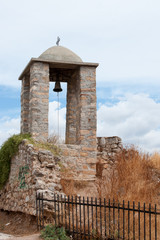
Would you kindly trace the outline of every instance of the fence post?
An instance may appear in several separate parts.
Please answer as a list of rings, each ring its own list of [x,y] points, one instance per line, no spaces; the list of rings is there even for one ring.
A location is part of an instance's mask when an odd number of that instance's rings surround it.
[[[157,240],[157,208],[155,203],[155,240]]]

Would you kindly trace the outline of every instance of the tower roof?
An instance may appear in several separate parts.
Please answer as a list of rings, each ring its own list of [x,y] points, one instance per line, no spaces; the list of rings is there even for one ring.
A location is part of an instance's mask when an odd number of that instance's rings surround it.
[[[29,74],[30,70],[30,66],[35,62],[41,62],[48,63],[50,67],[55,68],[64,68],[73,69],[77,67],[84,66],[96,67],[100,64],[96,63],[93,63],[83,62],[81,58],[69,49],[62,46],[54,46],[50,48],[49,48],[44,52],[37,58],[31,58],[31,59],[19,77],[19,80],[22,80],[25,75],[25,74]]]
[[[54,46],[50,48],[49,48],[39,56],[39,60],[40,59],[51,61],[55,61],[70,62],[83,62],[81,58],[76,54],[69,49],[62,46]]]

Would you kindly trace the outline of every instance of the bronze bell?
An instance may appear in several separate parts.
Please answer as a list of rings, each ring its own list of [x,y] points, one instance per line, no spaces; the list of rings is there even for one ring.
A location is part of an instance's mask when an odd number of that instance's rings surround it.
[[[53,90],[55,92],[61,92],[62,90],[61,85],[59,81],[56,81],[55,84],[55,86]]]

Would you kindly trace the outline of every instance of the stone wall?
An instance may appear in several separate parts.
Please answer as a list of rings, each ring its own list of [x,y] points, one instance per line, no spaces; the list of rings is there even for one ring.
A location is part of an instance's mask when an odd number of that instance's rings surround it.
[[[71,194],[83,194],[86,190],[86,195],[93,196],[91,195],[96,195],[96,189],[94,185],[96,173],[96,166],[95,153],[84,146],[78,145],[65,145],[65,144],[55,147],[55,154],[47,150],[39,149],[36,145],[28,144],[26,139],[19,145],[19,152],[11,161],[11,169],[8,181],[5,186],[0,192],[0,209],[12,211],[18,211],[34,215],[36,214],[35,205],[36,193],[43,192],[47,197],[52,197],[54,193]]]
[[[115,155],[123,149],[122,141],[120,137],[115,136],[113,137],[97,137],[97,157],[96,172],[96,176],[98,177],[102,177],[103,173],[104,170],[110,166],[111,166],[114,161],[115,157]]]
[[[46,197],[52,197],[54,193],[59,193],[68,195],[72,194],[92,197],[90,196],[98,197],[98,194],[96,186],[96,176],[101,176],[103,170],[109,162],[113,161],[114,157],[117,152],[121,151],[122,147],[121,139],[117,137],[113,137],[109,138],[97,138],[97,152],[90,147],[82,145],[69,145],[63,144],[53,147],[54,154],[50,151],[38,148],[37,145],[28,144],[27,140],[23,140],[19,147],[19,152],[11,161],[11,169],[9,179],[4,188],[0,192],[0,209],[12,211],[18,211],[34,215],[36,214],[35,205],[36,193],[43,192]],[[95,158],[95,154],[97,154],[97,159]]]
[[[37,214],[36,213],[35,207],[36,191],[42,191],[47,192],[47,194],[52,196],[54,192],[60,193],[62,189],[60,182],[60,175],[59,158],[53,155],[50,151],[42,150],[38,150],[34,148],[32,144],[27,144],[25,139],[19,147],[19,151],[17,155],[12,158],[11,165],[11,169],[9,179],[3,190],[0,191],[0,209],[12,211],[18,211],[33,215]]]

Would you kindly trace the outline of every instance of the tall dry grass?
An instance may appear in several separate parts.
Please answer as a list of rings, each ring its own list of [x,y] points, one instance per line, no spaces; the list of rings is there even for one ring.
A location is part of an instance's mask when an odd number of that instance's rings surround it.
[[[160,177],[160,154],[156,153],[150,156],[139,151],[139,150],[132,146],[131,148],[125,149],[115,157],[115,161],[110,165],[108,164],[107,168],[103,171],[103,175],[97,182],[99,195],[100,197],[113,198],[120,201],[124,200],[128,201],[129,200],[131,201],[151,203],[159,203],[158,199],[160,191],[160,185],[159,181]]]
[[[160,154],[156,152],[151,155],[150,160],[152,164],[153,168],[160,170]]]

